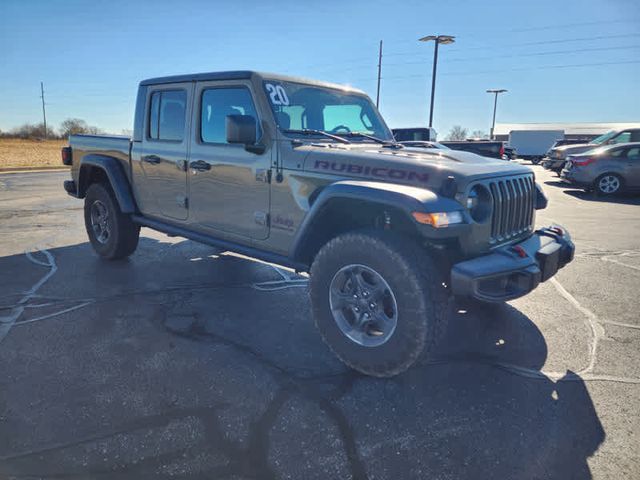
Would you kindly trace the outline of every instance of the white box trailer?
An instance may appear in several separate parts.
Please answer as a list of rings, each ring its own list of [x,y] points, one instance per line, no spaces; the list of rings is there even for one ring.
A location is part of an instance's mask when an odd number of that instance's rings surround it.
[[[508,143],[516,152],[518,158],[530,159],[535,165],[544,157],[548,150],[552,147],[556,140],[560,140],[564,138],[564,130],[512,130],[509,134],[509,139]]]

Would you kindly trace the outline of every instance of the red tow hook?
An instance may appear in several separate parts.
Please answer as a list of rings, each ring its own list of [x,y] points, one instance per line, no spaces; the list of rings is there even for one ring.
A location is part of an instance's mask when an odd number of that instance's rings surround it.
[[[512,247],[512,250],[517,253],[520,258],[525,258],[528,256],[524,248],[519,245],[516,245]]]
[[[555,226],[551,227],[548,229],[560,236],[564,236],[564,231],[561,227]]]

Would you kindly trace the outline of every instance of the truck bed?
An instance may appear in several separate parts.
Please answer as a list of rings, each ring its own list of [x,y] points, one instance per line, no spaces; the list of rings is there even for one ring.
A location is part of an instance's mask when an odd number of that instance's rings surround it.
[[[126,136],[92,135],[71,135],[69,138],[69,144],[72,150],[72,177],[77,181],[78,170],[81,159],[86,155],[90,154],[105,155],[116,158],[121,162],[125,172],[129,175],[129,164],[131,144],[131,139]]]

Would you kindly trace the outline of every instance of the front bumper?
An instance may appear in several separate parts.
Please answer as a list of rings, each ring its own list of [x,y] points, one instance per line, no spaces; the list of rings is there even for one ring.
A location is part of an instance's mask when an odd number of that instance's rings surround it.
[[[537,230],[527,239],[519,243],[501,247],[487,255],[455,264],[451,271],[451,287],[455,296],[470,297],[489,302],[498,302],[510,300],[527,294],[543,282],[555,275],[558,270],[573,260],[575,247],[568,232],[563,227],[553,226]]]

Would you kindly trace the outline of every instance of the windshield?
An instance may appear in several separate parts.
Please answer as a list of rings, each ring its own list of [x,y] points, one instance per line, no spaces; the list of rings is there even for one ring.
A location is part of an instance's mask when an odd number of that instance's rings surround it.
[[[384,140],[393,141],[393,137],[370,100],[364,95],[340,91],[340,90],[290,82],[269,80],[264,82],[264,87],[278,126],[282,132],[286,130],[288,134],[295,134],[294,130],[313,130],[322,131],[336,135],[347,135],[352,132],[362,133]],[[349,140],[364,141],[373,141],[363,136],[353,137],[349,136]]]
[[[597,137],[590,142],[590,143],[595,144],[601,144],[605,142],[614,136],[617,132],[615,131],[610,131],[598,137]]]

